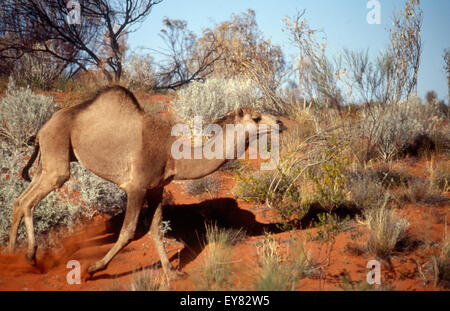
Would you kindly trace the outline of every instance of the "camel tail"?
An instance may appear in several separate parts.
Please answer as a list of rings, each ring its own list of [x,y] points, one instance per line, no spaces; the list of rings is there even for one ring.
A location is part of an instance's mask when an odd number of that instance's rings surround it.
[[[37,157],[39,153],[39,148],[40,150],[39,144],[37,138],[36,139],[34,147],[34,150],[31,156],[31,157],[25,167],[23,168],[22,173],[22,177],[27,181],[31,181],[31,179],[29,175],[29,170],[33,164]]]

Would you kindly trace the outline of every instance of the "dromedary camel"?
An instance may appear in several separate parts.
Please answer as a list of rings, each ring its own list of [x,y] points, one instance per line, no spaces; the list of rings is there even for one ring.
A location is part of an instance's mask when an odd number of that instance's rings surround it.
[[[10,252],[14,250],[19,222],[24,217],[28,240],[28,248],[25,257],[32,266],[36,264],[35,258],[37,247],[34,234],[32,217],[34,207],[51,191],[60,187],[70,178],[70,161],[78,161],[95,174],[117,185],[127,193],[127,205],[124,221],[117,241],[104,258],[88,266],[84,277],[88,278],[98,271],[105,269],[114,256],[130,242],[134,236],[139,214],[145,199],[154,211],[150,232],[161,261],[163,269],[168,279],[175,278],[181,274],[172,267],[165,251],[159,229],[162,217],[162,210],[161,206],[163,187],[173,180],[197,179],[212,173],[227,161],[225,156],[221,159],[174,159],[171,155],[171,146],[176,137],[171,136],[171,128],[169,124],[151,115],[144,113],[133,94],[124,87],[114,86],[102,90],[93,99],[73,107],[61,109],[40,129],[36,137],[35,149],[22,174],[29,181],[28,171],[40,152],[40,159],[37,171],[28,187],[14,202],[9,245]],[[274,117],[256,112],[249,108],[242,108],[222,119],[222,124],[278,124],[283,129],[284,125]],[[250,144],[247,136],[246,147]],[[199,147],[192,147],[192,152]],[[224,144],[226,139],[222,136]]]

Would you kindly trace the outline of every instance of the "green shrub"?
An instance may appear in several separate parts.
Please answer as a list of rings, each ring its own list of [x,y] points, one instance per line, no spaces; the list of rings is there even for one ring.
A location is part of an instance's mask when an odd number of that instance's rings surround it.
[[[252,107],[262,112],[269,111],[273,108],[270,101],[263,99],[254,83],[249,80],[210,78],[203,83],[194,81],[184,88],[177,92],[177,98],[173,103],[172,107],[177,114],[185,120],[190,121],[196,116],[202,116],[205,121],[212,121],[222,117],[240,107]]]
[[[6,140],[8,144],[16,148],[22,148],[33,144],[33,138],[41,127],[52,115],[56,107],[52,104],[53,99],[47,96],[34,94],[30,88],[17,88],[13,79],[10,78],[5,97],[0,100],[0,140]]]
[[[265,203],[270,207],[276,210],[282,221],[280,225],[283,230],[289,229],[293,226],[287,224],[290,220],[294,221],[293,225],[302,218],[308,209],[308,205],[303,203],[301,199],[300,189],[294,179],[296,175],[294,171],[289,174],[284,174],[280,169],[275,172],[249,172],[235,175],[238,181],[235,195],[248,201]]]
[[[394,159],[403,150],[406,145],[420,135],[426,135],[430,136],[442,123],[442,121],[445,117],[436,107],[428,105],[422,105],[418,99],[413,99],[408,101],[404,101],[389,105],[373,104],[367,106],[362,112],[360,125],[361,137],[366,139],[375,146],[380,157],[386,161]]]
[[[331,212],[336,208],[345,203],[346,199],[346,191],[347,177],[346,172],[349,170],[350,160],[343,155],[344,147],[335,137],[331,137],[326,147],[321,150],[324,162],[320,164],[319,168],[315,173],[312,169],[308,175],[314,184],[315,186],[315,191],[314,198],[322,207]]]

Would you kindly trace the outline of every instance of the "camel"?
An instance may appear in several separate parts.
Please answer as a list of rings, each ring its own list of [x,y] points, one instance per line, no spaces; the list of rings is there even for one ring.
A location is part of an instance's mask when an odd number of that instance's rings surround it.
[[[170,124],[143,111],[132,92],[122,86],[110,86],[100,91],[93,99],[72,107],[60,109],[42,127],[37,134],[33,154],[21,174],[26,180],[30,181],[28,172],[40,152],[37,169],[30,184],[13,203],[12,225],[10,233],[9,250],[14,252],[18,227],[23,217],[25,223],[28,241],[28,245],[25,257],[29,264],[36,265],[36,245],[33,227],[33,209],[47,194],[63,185],[70,178],[70,161],[77,161],[96,175],[117,185],[126,192],[127,201],[124,221],[116,243],[102,259],[88,265],[84,272],[83,278],[87,280],[95,273],[105,269],[114,256],[133,239],[140,211],[146,199],[149,207],[154,210],[150,229],[150,233],[158,253],[163,270],[168,280],[186,275],[172,267],[164,247],[159,227],[162,220],[162,208],[161,203],[164,186],[174,180],[185,180],[201,178],[216,171],[227,161],[226,157],[219,159],[174,159],[171,155],[171,146],[176,137],[171,136]],[[221,119],[222,126],[229,124],[257,124],[278,125],[281,131],[285,128],[281,121],[270,115],[262,114],[250,108],[241,108]],[[266,133],[259,133],[252,138],[246,137],[246,149],[250,140]],[[199,146],[192,146],[192,154]],[[226,139],[221,137],[224,144]]]

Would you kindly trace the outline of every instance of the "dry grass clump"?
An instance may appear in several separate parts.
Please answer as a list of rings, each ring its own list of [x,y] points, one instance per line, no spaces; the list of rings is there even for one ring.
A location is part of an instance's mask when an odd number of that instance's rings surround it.
[[[166,278],[160,273],[155,270],[151,269],[147,269],[139,271],[133,271],[133,278],[131,284],[131,291],[158,291],[166,289],[167,285],[166,282]]]
[[[441,251],[438,255],[432,255],[430,258],[431,270],[434,280],[434,286],[441,284],[446,288],[450,288],[450,242],[447,237],[443,243]]]
[[[257,250],[260,268],[255,284],[255,290],[260,291],[285,291],[289,289],[290,281],[288,277],[288,266],[281,264],[281,257],[278,250],[278,245],[273,236],[267,235],[264,239],[261,246],[259,246]]]
[[[387,208],[388,197],[386,197],[382,207],[366,210],[364,214],[367,225],[371,230],[368,242],[368,248],[370,252],[382,258],[387,258],[391,256],[399,243],[407,237],[407,230],[410,224],[406,219],[399,217],[393,209]]]
[[[230,255],[232,246],[244,239],[245,234],[242,230],[224,229],[219,227],[215,224],[210,225],[206,225],[206,234],[205,249],[206,251],[203,263],[198,274],[194,280],[195,285],[198,290],[223,290],[232,287],[232,262],[230,262]]]
[[[289,250],[286,258],[282,258],[278,244],[272,235],[266,234],[261,244],[257,249],[259,268],[257,274],[257,278],[254,283],[254,289],[258,291],[279,291],[294,290],[300,279],[312,276],[318,272],[317,265],[314,261],[310,253],[305,247],[303,241],[297,238],[292,239],[289,244]]]

